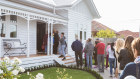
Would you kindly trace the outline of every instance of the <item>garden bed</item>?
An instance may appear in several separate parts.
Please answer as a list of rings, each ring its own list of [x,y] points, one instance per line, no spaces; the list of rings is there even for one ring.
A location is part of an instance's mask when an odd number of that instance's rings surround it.
[[[72,79],[96,79],[96,77],[95,77],[90,73],[80,70],[70,69],[66,68],[66,73],[68,73],[71,77],[72,75]],[[38,74],[36,73],[42,73],[43,74],[45,79],[57,79],[57,75],[56,70],[59,68],[62,72],[63,68],[55,67],[50,67],[52,68],[47,68],[39,70],[37,70],[30,73],[35,76],[36,75]],[[22,77],[18,79],[29,79],[29,76],[25,75],[27,74],[25,73],[20,76]]]

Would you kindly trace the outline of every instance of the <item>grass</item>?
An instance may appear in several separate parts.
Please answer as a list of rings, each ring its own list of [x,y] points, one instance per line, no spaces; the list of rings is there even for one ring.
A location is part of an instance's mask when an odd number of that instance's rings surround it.
[[[73,79],[96,79],[93,75],[87,72],[79,70],[70,69],[66,69],[66,73],[70,74],[68,75],[73,77],[71,78]],[[34,71],[30,73],[33,75],[37,75],[35,74],[40,73],[44,74],[44,78],[47,79],[57,79],[57,75],[56,70],[59,68],[54,67],[50,68]],[[27,74],[23,74],[22,73],[21,78],[18,79],[29,79],[29,76],[25,75]],[[64,68],[60,68],[58,69],[62,70]]]

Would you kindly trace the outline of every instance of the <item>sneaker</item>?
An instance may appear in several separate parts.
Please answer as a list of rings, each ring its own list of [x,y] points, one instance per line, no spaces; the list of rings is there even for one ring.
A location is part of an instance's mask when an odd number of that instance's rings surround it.
[[[59,55],[59,58],[64,57],[62,54],[60,57]]]
[[[62,60],[62,61],[66,60],[65,56]]]

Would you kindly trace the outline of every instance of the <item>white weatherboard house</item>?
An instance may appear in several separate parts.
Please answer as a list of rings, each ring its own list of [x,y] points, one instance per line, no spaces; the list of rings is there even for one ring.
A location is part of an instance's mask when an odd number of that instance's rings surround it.
[[[70,55],[74,55],[74,53],[71,48],[72,43],[75,39],[75,35],[77,34],[79,38],[83,41],[90,37],[91,37],[91,23],[92,19],[97,18],[101,17],[100,16],[94,4],[93,0],[0,0],[0,17],[1,15],[0,24],[0,36],[1,34],[0,41],[0,57],[4,57],[3,56],[5,52],[4,49],[3,40],[6,39],[18,39],[23,43],[27,43],[27,49],[25,52],[27,56],[27,58],[23,60],[23,62],[27,60],[35,60],[41,63],[41,59],[50,59],[51,64],[52,62],[52,61],[57,57],[51,53],[53,53],[52,48],[53,50],[53,38],[51,38],[51,41],[48,41],[48,51],[47,56],[39,57],[30,58],[30,55],[34,54],[38,54],[38,53],[43,51],[41,51],[42,39],[45,33],[51,33],[51,37],[54,29],[59,31],[59,35],[63,32],[65,33],[67,44],[68,42],[68,48],[67,53]],[[20,50],[13,49],[8,52],[20,52]],[[43,62],[45,63],[49,61],[50,60]]]

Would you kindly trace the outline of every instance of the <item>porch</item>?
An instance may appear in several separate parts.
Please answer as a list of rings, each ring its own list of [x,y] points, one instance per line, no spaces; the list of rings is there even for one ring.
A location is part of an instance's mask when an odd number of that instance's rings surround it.
[[[41,36],[41,38],[42,40],[43,34],[47,33],[49,38],[48,39],[47,50],[48,48],[46,55],[44,56],[49,55],[47,56],[53,55],[53,29],[59,30],[60,32],[58,33],[65,32],[66,34],[65,30],[66,29],[67,32],[67,20],[61,19],[59,18],[54,14],[55,17],[53,17],[42,15],[35,13],[28,12],[24,11],[11,9],[6,7],[0,7],[0,17],[1,15],[0,22],[1,31],[0,44],[0,57],[3,57],[4,51],[3,47],[3,43],[2,39],[20,39],[23,43],[27,43],[27,46],[26,55],[19,56],[19,58],[32,57],[41,56],[43,55],[38,54],[40,51],[38,49],[39,46],[41,48],[42,43],[41,41],[38,45],[38,38],[40,38],[40,37],[37,36]],[[39,30],[39,31],[43,32],[42,35],[38,35],[38,30],[38,28],[42,28],[42,30]],[[38,23],[45,24],[42,26],[38,26]],[[11,30],[11,24],[13,30],[14,31],[10,32]],[[43,28],[41,27],[45,27],[45,29]],[[65,29],[61,30],[63,29],[61,28],[65,28]],[[16,18],[13,17],[17,16],[16,17]],[[48,35],[51,34],[50,36]],[[6,30],[5,28],[6,26]],[[18,57],[17,55],[16,57]],[[7,20],[8,19],[10,20]],[[35,53],[32,53],[33,52]]]

